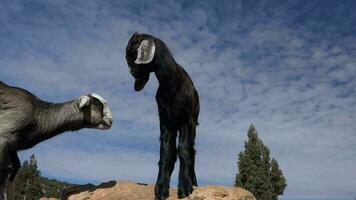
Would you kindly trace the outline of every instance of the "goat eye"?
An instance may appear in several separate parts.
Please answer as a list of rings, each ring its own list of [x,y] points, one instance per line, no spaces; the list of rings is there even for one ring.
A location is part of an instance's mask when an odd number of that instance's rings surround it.
[[[95,101],[92,103],[96,106],[101,106],[101,103],[97,101]]]

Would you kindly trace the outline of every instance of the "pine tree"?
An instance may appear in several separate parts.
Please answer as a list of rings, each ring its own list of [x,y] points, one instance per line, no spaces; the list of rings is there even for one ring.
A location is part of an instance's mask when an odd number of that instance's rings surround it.
[[[260,149],[259,140],[257,136],[257,132],[252,124],[248,132],[248,140],[245,144],[245,152],[240,152],[239,157],[238,163],[239,169],[239,173],[236,175],[235,186],[243,187],[245,188],[254,194],[258,193],[257,192],[257,188],[255,186],[257,182],[257,170],[260,164],[259,159],[260,161],[260,154],[259,156]]]
[[[29,160],[24,161],[18,172],[16,176],[15,183],[16,187],[15,192],[15,200],[30,200],[34,199],[37,200],[41,197],[53,197],[59,199],[64,189],[76,186],[76,185],[64,182],[58,181],[54,179],[49,179],[45,177],[42,177],[40,171],[38,170],[38,166],[37,161],[34,155],[32,155]]]
[[[22,166],[19,170],[17,174],[15,182],[16,186],[16,199],[27,200],[36,200],[40,199],[43,195],[43,193],[41,189],[40,178],[40,172],[38,169],[37,162],[34,155],[32,155],[29,161],[24,161],[24,162]]]
[[[270,164],[271,160],[270,157],[270,152],[267,146],[265,146],[260,140],[261,146],[261,160],[262,162],[259,169],[258,170],[258,175],[259,179],[257,180],[261,181],[257,184],[260,184],[259,191],[259,196],[261,196],[261,199],[265,199],[267,200],[271,199],[272,200],[273,194],[273,188],[272,183],[270,177]]]
[[[282,172],[279,168],[279,166],[277,160],[273,159],[272,158],[271,167],[271,181],[273,184],[273,191],[274,197],[273,195],[273,200],[277,200],[278,199],[278,195],[283,195],[283,192],[285,188],[287,185],[286,180],[284,177]]]
[[[255,197],[259,200],[277,200],[279,195],[283,194],[283,192],[286,186],[286,181],[281,170],[279,168],[277,161],[273,158],[271,162],[270,153],[268,147],[263,144],[262,140],[259,139],[258,134],[254,126],[252,124],[248,131],[248,139],[245,143],[245,150],[239,153],[238,158],[238,172],[236,176],[235,182],[235,186],[243,187],[253,193]]]

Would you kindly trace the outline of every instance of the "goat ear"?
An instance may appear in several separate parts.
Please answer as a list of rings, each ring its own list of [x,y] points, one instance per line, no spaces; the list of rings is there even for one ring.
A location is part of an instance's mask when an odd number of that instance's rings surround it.
[[[141,42],[137,50],[137,57],[135,61],[136,64],[145,64],[149,63],[153,60],[155,53],[155,44],[153,40],[154,39],[146,39]]]
[[[81,96],[79,99],[79,108],[81,109],[85,106],[89,105],[90,101],[90,97],[85,95],[86,96]]]

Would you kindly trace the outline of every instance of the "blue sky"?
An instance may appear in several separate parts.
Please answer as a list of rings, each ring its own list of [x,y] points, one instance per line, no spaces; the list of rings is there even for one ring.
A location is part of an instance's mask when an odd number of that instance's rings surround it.
[[[152,77],[143,92],[137,93],[132,89],[134,81],[128,71],[124,50],[128,40],[135,31],[153,34],[165,41],[178,61],[189,73],[199,91],[201,104],[200,125],[197,130],[197,173],[199,184],[217,184],[232,185],[237,170],[236,161],[238,153],[242,150],[249,124],[254,123],[263,141],[270,149],[273,157],[277,159],[288,181],[284,199],[308,198],[313,199],[352,199],[356,197],[356,29],[356,1],[235,1],[111,1],[107,0],[91,1],[0,0],[0,80],[9,84],[26,88],[47,101],[58,102],[74,99],[85,93],[96,92],[108,100],[114,113],[114,127],[109,131],[84,130],[61,135],[20,154],[22,161],[35,152],[42,172],[47,176],[78,183],[99,182],[116,179],[153,183],[156,179],[159,150],[159,136],[157,108],[154,96],[159,83]],[[172,176],[173,185],[177,182],[177,169]]]

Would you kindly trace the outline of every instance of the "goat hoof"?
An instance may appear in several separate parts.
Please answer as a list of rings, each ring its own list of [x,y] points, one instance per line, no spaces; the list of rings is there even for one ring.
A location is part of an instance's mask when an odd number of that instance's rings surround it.
[[[169,185],[165,184],[156,184],[155,189],[155,199],[158,200],[166,200],[168,198],[169,194]]]
[[[178,198],[181,199],[187,197],[193,192],[193,188],[192,184],[182,184],[184,185],[178,186]]]
[[[167,197],[160,197],[156,196],[155,199],[156,200],[166,200]]]
[[[0,200],[6,200],[7,199],[6,196],[5,191],[1,191],[3,192],[0,192]]]

